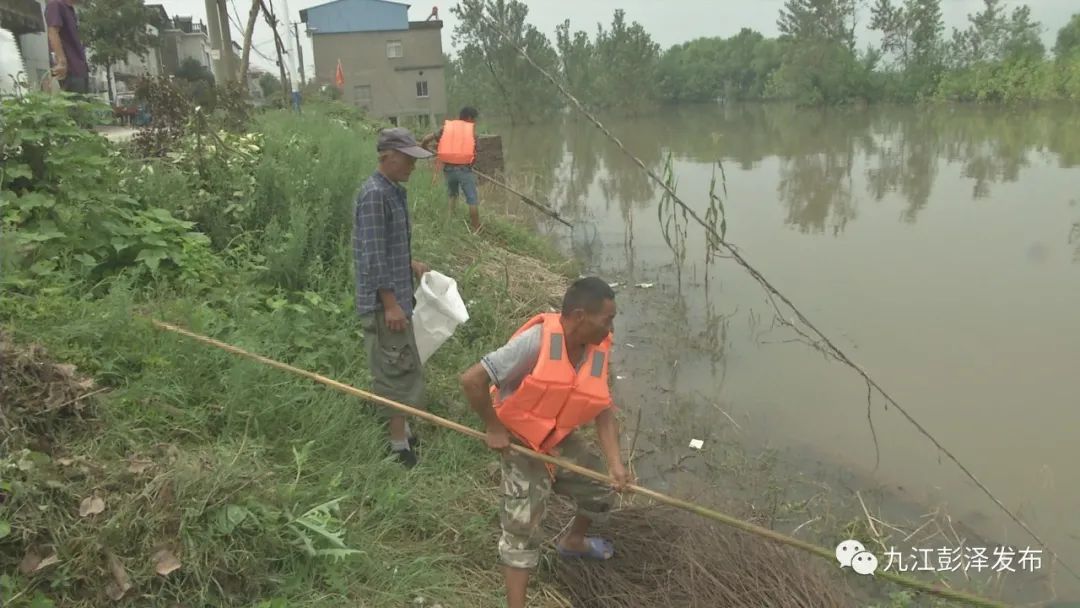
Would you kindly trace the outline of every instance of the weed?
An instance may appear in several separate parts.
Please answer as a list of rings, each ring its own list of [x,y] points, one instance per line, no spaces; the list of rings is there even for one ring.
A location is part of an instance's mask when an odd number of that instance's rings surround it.
[[[490,452],[472,439],[415,425],[424,438],[421,466],[407,472],[386,456],[385,431],[365,403],[151,328],[140,316],[159,317],[363,388],[370,384],[354,309],[350,237],[353,193],[374,166],[372,130],[365,125],[331,122],[308,111],[301,117],[284,112],[261,115],[252,139],[222,135],[230,149],[251,142],[250,159],[229,150],[201,148],[215,166],[200,183],[206,194],[188,190],[199,152],[187,134],[176,145],[174,159],[131,161],[106,144],[88,140],[105,170],[126,180],[99,203],[153,217],[166,234],[172,220],[192,223],[184,231],[216,234],[177,260],[162,258],[157,279],[137,256],[97,274],[69,261],[80,244],[70,237],[51,245],[57,269],[12,297],[0,298],[0,323],[24,349],[31,340],[47,345],[51,359],[73,364],[97,382],[86,413],[6,444],[6,505],[0,550],[3,591],[13,606],[97,606],[112,603],[112,595],[139,606],[201,605],[274,606],[403,606],[420,596],[445,606],[498,606],[501,587],[494,566],[497,526]],[[559,259],[537,236],[521,228],[491,221],[497,243],[470,235],[464,223],[446,222],[446,197],[422,167],[409,185],[416,257],[457,278],[472,317],[427,363],[429,408],[439,414],[473,424],[456,386],[459,372],[506,339],[523,319],[548,306],[567,278],[545,265]],[[48,557],[54,550],[57,563],[24,572],[17,567],[31,554]],[[250,196],[236,197],[230,188],[254,176]],[[8,216],[8,226],[24,230],[38,219]],[[101,500],[102,511],[80,515],[80,504]],[[180,567],[163,566],[163,555],[174,557]],[[27,260],[12,264],[24,273]]]

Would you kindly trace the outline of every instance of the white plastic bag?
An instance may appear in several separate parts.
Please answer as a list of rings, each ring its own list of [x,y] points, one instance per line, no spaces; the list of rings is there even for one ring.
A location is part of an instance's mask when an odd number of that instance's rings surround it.
[[[425,362],[453,333],[457,326],[468,320],[469,316],[464,303],[457,289],[456,280],[434,271],[429,271],[422,276],[419,287],[415,294],[416,302],[412,320],[420,361]]]

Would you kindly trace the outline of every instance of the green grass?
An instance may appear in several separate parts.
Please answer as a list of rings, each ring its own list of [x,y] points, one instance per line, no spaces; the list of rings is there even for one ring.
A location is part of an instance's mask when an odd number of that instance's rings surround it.
[[[44,343],[55,360],[72,363],[109,390],[96,398],[91,418],[50,418],[41,443],[20,443],[16,434],[1,436],[0,471],[13,487],[3,515],[13,529],[0,543],[0,570],[7,606],[109,606],[110,554],[121,563],[132,584],[121,606],[406,606],[419,597],[444,606],[499,606],[501,587],[496,566],[497,515],[491,454],[475,440],[414,423],[424,440],[421,465],[408,472],[386,457],[386,435],[368,404],[319,385],[152,328],[144,319],[153,316],[362,388],[369,385],[361,331],[354,312],[349,238],[353,191],[374,168],[373,137],[365,125],[345,126],[310,112],[301,117],[277,112],[258,119],[265,141],[248,207],[232,218],[213,210],[213,196],[200,203],[190,195],[191,188],[213,188],[162,162],[153,175],[133,185],[137,197],[235,233],[231,243],[214,251],[225,265],[214,281],[188,284],[116,276],[95,287],[58,274],[50,290],[30,289],[0,299],[0,325],[19,343]],[[554,269],[563,260],[545,243],[522,227],[495,222],[481,238],[469,234],[461,217],[448,222],[444,189],[421,167],[410,182],[415,257],[458,279],[473,318],[427,363],[429,406],[435,413],[476,426],[458,390],[456,375],[509,336],[522,320],[549,302],[523,299],[520,276],[507,281],[508,251],[536,257]],[[60,561],[27,576],[17,569],[26,552],[34,548]],[[173,551],[183,565],[166,577],[154,573],[154,554],[163,547]],[[95,493],[106,501],[104,513],[80,518],[79,502]],[[25,471],[16,465],[30,448],[50,458]],[[540,282],[558,286],[565,277],[547,272]]]

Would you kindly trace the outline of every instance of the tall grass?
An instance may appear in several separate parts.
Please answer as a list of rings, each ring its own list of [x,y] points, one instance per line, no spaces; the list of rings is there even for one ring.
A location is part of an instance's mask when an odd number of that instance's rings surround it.
[[[11,606],[48,605],[84,607],[112,604],[107,587],[117,579],[109,557],[119,561],[133,585],[120,602],[140,606],[404,606],[426,597],[424,605],[497,607],[501,590],[495,565],[497,522],[490,454],[474,440],[418,425],[423,442],[420,466],[408,472],[387,457],[385,432],[367,403],[175,336],[155,332],[143,318],[155,316],[361,387],[370,385],[361,334],[354,310],[349,240],[354,192],[375,165],[371,129],[281,112],[259,118],[264,148],[254,170],[256,183],[242,227],[217,254],[226,265],[218,281],[194,286],[136,284],[121,276],[93,292],[83,284],[0,300],[0,324],[19,341],[44,343],[56,359],[73,363],[110,390],[96,399],[93,418],[59,422],[34,445],[10,446],[0,465],[14,463],[23,447],[47,454],[50,462],[31,472],[20,472],[6,507],[13,533],[0,541],[0,565]],[[457,374],[503,340],[542,304],[513,297],[520,278],[504,272],[514,252],[539,255],[553,263],[559,256],[526,229],[494,221],[488,239],[471,236],[460,217],[448,220],[442,187],[423,166],[409,183],[416,257],[457,278],[473,318],[427,363],[429,402],[435,413],[472,423],[456,385]],[[140,188],[163,188],[140,196],[168,200],[176,210],[199,206],[182,201],[189,178],[162,162]],[[57,553],[59,563],[27,575],[16,567],[29,550]],[[183,565],[165,577],[154,572],[155,554],[163,547],[173,552]],[[95,494],[106,500],[103,514],[79,517],[79,502]],[[560,276],[550,273],[543,280],[559,284]],[[236,221],[221,216],[217,227]]]

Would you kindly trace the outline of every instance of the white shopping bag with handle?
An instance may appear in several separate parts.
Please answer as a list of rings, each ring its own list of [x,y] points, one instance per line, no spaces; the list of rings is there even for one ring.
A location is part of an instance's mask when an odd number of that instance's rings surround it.
[[[457,289],[457,284],[455,280],[435,271],[429,271],[421,277],[420,285],[415,294],[416,302],[412,320],[418,352],[421,363],[426,361],[453,333],[457,326],[468,320],[469,316],[464,303]]]

